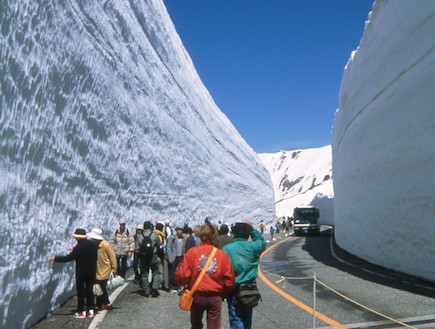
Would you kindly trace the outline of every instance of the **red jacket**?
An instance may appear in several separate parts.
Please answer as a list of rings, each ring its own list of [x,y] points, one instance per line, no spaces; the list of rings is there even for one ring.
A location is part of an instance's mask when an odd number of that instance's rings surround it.
[[[229,257],[222,250],[217,249],[216,253],[200,283],[195,291],[194,296],[217,296],[226,297],[235,287],[235,275]],[[181,286],[188,285],[188,289],[190,290],[195,282],[202,268],[206,262],[213,249],[213,245],[209,244],[201,243],[202,245],[189,249],[176,269],[175,278],[176,283]]]

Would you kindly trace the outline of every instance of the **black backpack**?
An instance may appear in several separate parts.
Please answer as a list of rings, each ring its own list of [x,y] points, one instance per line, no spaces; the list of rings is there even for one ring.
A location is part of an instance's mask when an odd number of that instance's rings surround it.
[[[143,258],[151,258],[153,254],[153,247],[151,237],[152,233],[152,231],[150,235],[143,235],[143,239],[140,246],[139,251],[139,255]]]

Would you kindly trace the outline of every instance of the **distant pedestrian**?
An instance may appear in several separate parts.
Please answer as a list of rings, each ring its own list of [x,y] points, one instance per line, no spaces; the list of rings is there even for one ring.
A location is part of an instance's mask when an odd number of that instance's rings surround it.
[[[169,286],[171,293],[175,294],[178,293],[178,287],[175,281],[175,272],[178,265],[182,260],[185,253],[185,242],[186,238],[183,235],[183,228],[177,225],[176,230],[176,235],[173,235],[168,239],[166,251],[168,261],[169,275]]]
[[[251,222],[245,223],[236,223],[233,228],[233,233],[234,237],[233,242],[225,246],[223,250],[230,258],[234,269],[236,282],[236,293],[242,284],[256,284],[256,280],[258,272],[258,266],[261,253],[265,250],[265,241],[261,235],[253,226]],[[228,298],[228,309],[231,328],[239,328],[250,329],[252,325],[252,307],[243,307],[237,303],[236,295],[234,295]],[[248,241],[250,236],[253,241]]]
[[[76,284],[78,304],[77,311],[74,315],[75,318],[94,317],[94,303],[93,284],[96,278],[97,258],[97,249],[96,245],[87,239],[86,232],[84,229],[76,229],[73,235],[77,242],[77,245],[72,250],[70,254],[66,256],[49,256],[49,262],[69,262],[75,260],[76,264]]]
[[[126,220],[122,217],[119,222],[119,229],[115,230],[112,234],[109,242],[113,249],[115,253],[117,258],[117,262],[118,274],[125,279],[125,275],[127,270],[127,261],[132,255],[134,251],[134,247],[135,243],[133,234],[126,228]]]
[[[266,228],[266,226],[263,220],[262,219],[259,225],[260,232],[263,237],[264,237],[264,232]]]
[[[191,289],[196,280],[211,254],[213,249],[217,250],[202,279],[198,285],[193,297],[190,320],[192,329],[198,329],[203,328],[202,319],[205,310],[207,313],[207,329],[216,329],[221,328],[221,307],[223,298],[230,294],[235,286],[234,272],[229,258],[222,250],[218,249],[213,246],[217,231],[215,227],[209,223],[203,224],[197,234],[201,241],[200,246],[192,248],[188,251],[179,265],[176,270],[175,278],[177,283],[182,286],[187,285],[187,289]]]
[[[185,252],[186,254],[188,250],[196,246],[200,245],[201,240],[197,237],[197,233],[201,227],[202,226],[199,225],[195,226],[195,230],[193,231],[189,227],[185,244]]]
[[[97,296],[96,301],[96,307],[97,311],[109,310],[114,309],[109,299],[107,291],[107,283],[111,273],[116,274],[117,270],[117,263],[116,256],[110,244],[106,241],[104,239],[101,229],[93,228],[91,232],[87,235],[94,242],[98,249],[97,254],[97,263],[96,282],[102,288],[103,294],[102,296]]]
[[[270,230],[271,239],[275,238],[274,237],[275,230],[274,229],[273,225],[271,225]]]
[[[196,237],[194,236],[192,228],[188,227],[186,231],[186,236],[185,249],[185,253],[187,253],[189,249],[193,248],[193,247],[197,246],[196,241]]]
[[[136,228],[136,233],[134,236],[135,245],[134,252],[133,267],[135,275],[135,280],[134,278],[135,283],[140,283],[140,263],[139,250],[136,243],[138,236],[142,236],[144,229],[143,224],[139,224]]]
[[[159,264],[161,276],[160,284],[159,288],[160,288],[166,291],[169,291],[169,285],[168,281],[165,280],[165,277],[167,277],[167,273],[165,273],[165,257],[166,241],[167,243],[166,237],[164,231],[164,224],[160,222],[156,224],[155,232],[159,238],[159,247],[157,251],[157,255],[159,259]],[[167,271],[167,266],[166,269]]]
[[[167,239],[173,234],[172,231],[172,229],[168,220],[167,222],[166,220],[165,225],[165,229],[164,227],[166,238]]]
[[[144,227],[144,231],[142,236],[138,236],[136,243],[136,248],[139,248],[140,262],[141,281],[143,292],[145,297],[150,297],[148,296],[157,297],[161,294],[157,290],[161,284],[162,276],[159,257],[157,252],[160,247],[160,241],[157,233],[153,231],[153,224],[149,221],[145,221],[143,225]],[[148,277],[150,269],[152,274],[152,281],[150,282]],[[143,240],[148,241],[148,247],[143,245]]]
[[[221,249],[226,245],[232,242],[233,238],[232,237],[228,235],[229,231],[229,229],[227,225],[226,224],[222,224],[221,228],[218,232],[218,236],[216,238],[215,242],[215,246],[220,249]]]

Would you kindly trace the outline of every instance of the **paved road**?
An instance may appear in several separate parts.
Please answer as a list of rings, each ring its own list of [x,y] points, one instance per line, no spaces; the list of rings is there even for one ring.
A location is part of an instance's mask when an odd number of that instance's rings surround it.
[[[435,328],[435,285],[369,264],[341,250],[333,241],[330,230],[325,230],[317,237],[294,237],[276,246],[268,252],[267,257],[262,259],[261,269],[276,281],[279,275],[286,277],[312,277],[315,273],[317,278],[322,282],[355,301],[376,311],[395,319],[400,320],[418,328]],[[403,327],[346,300],[317,283],[316,304],[316,310],[347,328],[384,328]],[[313,279],[286,279],[285,288],[280,288],[299,301],[311,307],[313,306]],[[289,328],[305,328],[312,327],[313,320],[304,326],[303,320],[299,320],[300,311],[293,314],[293,322]],[[316,328],[331,325],[324,321],[317,319]]]
[[[431,284],[391,272],[366,263],[338,248],[333,242],[329,231],[324,231],[317,237],[293,237],[283,242],[286,237],[280,234],[276,240],[268,242],[268,247],[275,244],[261,259],[261,270],[266,281],[258,279],[259,288],[264,301],[254,310],[253,320],[253,328],[302,328],[313,328],[313,315],[300,307],[313,307],[313,279],[299,279],[303,277],[312,277],[314,272],[319,280],[337,290],[342,294],[393,318],[406,321],[419,328],[435,328],[435,286]],[[57,315],[52,315],[33,328],[41,329],[62,328],[66,329],[89,328],[111,329],[126,328],[189,328],[189,313],[178,309],[178,297],[162,291],[159,298],[146,298],[140,295],[137,284],[129,283],[114,301],[115,310],[104,312],[93,320],[87,319],[74,319],[70,316],[74,311],[76,301],[72,300],[59,310]],[[403,327],[370,312],[336,295],[317,283],[316,298],[316,310],[324,315],[321,319],[317,318],[315,322],[316,327],[331,327],[330,320],[344,328],[396,328]],[[227,308],[224,302],[222,313],[222,328],[229,328]],[[269,286],[265,281],[275,286],[276,291]],[[282,275],[287,278],[278,283]]]

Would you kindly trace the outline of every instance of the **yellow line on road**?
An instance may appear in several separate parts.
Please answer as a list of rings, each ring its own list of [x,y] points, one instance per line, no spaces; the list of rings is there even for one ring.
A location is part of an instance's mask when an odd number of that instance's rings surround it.
[[[258,276],[271,288],[279,294],[302,309],[311,314],[313,314],[313,308],[312,308],[293,297],[280,289],[265,277],[261,270],[260,265],[259,267]],[[328,317],[323,314],[316,311],[315,316],[319,319],[332,326],[339,329],[346,329],[346,327],[334,320]],[[268,252],[273,248],[282,243],[290,239],[292,237],[289,237],[273,245],[264,251],[260,257],[260,259]]]

